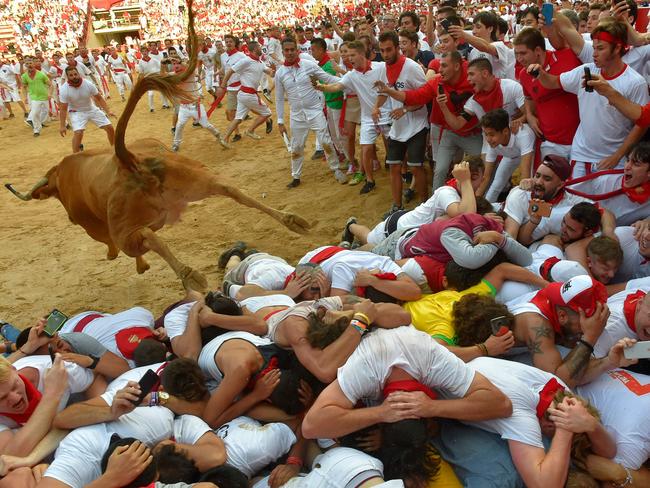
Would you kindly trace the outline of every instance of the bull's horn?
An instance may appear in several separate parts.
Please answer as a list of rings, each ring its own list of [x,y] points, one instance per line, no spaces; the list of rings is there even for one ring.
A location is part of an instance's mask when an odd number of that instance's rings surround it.
[[[11,184],[5,184],[5,187],[20,199],[24,201],[28,201],[32,199],[33,192],[39,188],[48,184],[48,177],[43,177],[33,187],[28,194],[23,194],[14,189]]]

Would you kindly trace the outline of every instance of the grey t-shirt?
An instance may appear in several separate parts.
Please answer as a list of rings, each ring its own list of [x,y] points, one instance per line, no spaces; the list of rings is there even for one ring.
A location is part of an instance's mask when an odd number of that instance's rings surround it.
[[[73,351],[78,354],[91,355],[100,358],[108,351],[98,340],[89,335],[82,332],[71,332],[69,333],[60,333],[59,337],[66,342],[69,343]]]

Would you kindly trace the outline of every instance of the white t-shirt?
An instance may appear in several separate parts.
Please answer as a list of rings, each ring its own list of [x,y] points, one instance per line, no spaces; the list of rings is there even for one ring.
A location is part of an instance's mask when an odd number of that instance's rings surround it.
[[[114,72],[129,72],[128,67],[122,57],[118,55],[115,59],[110,55],[107,59],[107,63],[110,64],[111,68]]]
[[[12,88],[16,88],[17,84],[16,75],[11,65],[5,64],[0,67],[0,82],[6,84]]]
[[[58,411],[62,410],[66,407],[70,394],[82,392],[86,390],[91,385],[94,380],[93,372],[74,363],[65,361],[64,364],[67,374],[68,386],[62,397],[58,407]],[[52,366],[52,362],[49,355],[35,355],[22,358],[13,363],[14,368],[19,371],[26,368],[33,368],[37,370],[39,375],[39,381],[37,385],[34,385],[39,392],[43,393],[44,387],[45,374]],[[15,429],[20,426],[13,420],[0,414],[0,432],[10,429]]]
[[[166,315],[164,319],[164,325],[167,335],[170,340],[183,334],[187,325],[190,311],[192,307],[196,302],[190,302],[188,303],[182,304],[175,308]]]
[[[338,369],[337,378],[340,388],[352,405],[363,399],[371,404],[381,404],[383,387],[393,368],[403,369],[416,380],[432,389],[439,390],[445,397],[460,398],[466,394],[474,378],[474,372],[471,368],[425,333],[417,330],[411,326],[404,326],[393,329],[378,329],[366,335],[344,365]]]
[[[556,204],[552,206],[550,217],[542,217],[540,223],[531,234],[534,242],[549,234],[560,234],[562,221],[564,217],[575,204],[582,202],[586,202],[593,203],[589,199],[565,192],[563,198]],[[518,187],[514,187],[509,193],[505,203],[504,210],[507,215],[520,225],[527,223],[530,219],[528,212],[528,208],[531,200],[531,192],[523,190]]]
[[[405,115],[393,122],[388,136],[393,140],[405,142],[428,126],[428,115],[426,105],[424,105],[416,111],[407,112]],[[395,83],[392,87],[400,91],[417,89],[426,84],[426,79],[423,71],[419,64],[407,57],[401,71]],[[403,107],[403,103],[391,98],[391,108],[395,109]],[[388,84],[388,78],[383,81]]]
[[[370,252],[360,251],[350,251],[346,250],[339,252],[321,263],[319,263],[324,273],[331,281],[331,287],[348,291],[352,290],[354,280],[358,271],[365,269],[378,269],[383,273],[394,273],[396,276],[402,273],[401,267],[388,257],[384,256],[380,256]],[[323,246],[311,251],[300,259],[299,264],[309,263],[310,259],[321,251],[330,246]]]
[[[95,110],[96,106],[91,98],[99,93],[95,85],[86,79],[82,79],[81,85],[77,88],[70,86],[67,82],[61,85],[59,95],[60,103],[68,103],[68,110],[78,112],[89,112]]]
[[[227,454],[227,464],[236,468],[250,478],[270,463],[274,462],[286,453],[296,441],[295,433],[284,423],[270,423],[263,425],[259,422],[249,417],[241,416],[219,427],[215,432],[224,442]]]
[[[628,198],[624,193],[610,198],[599,200],[600,205],[613,213],[616,218],[616,224],[622,226],[631,225],[637,221],[647,218],[650,214],[650,199],[642,204],[634,202]],[[605,175],[600,175],[592,179],[570,186],[570,188],[591,195],[603,195],[617,190],[622,189],[624,174],[607,174]]]
[[[256,285],[266,290],[283,290],[285,286],[285,281],[290,274],[294,272],[295,268],[284,262],[273,259],[262,259],[252,262],[247,268],[245,274],[245,284],[251,284]]]
[[[230,55],[226,52],[221,54],[221,62],[223,70],[226,71],[234,66],[238,62],[247,56],[242,52],[238,51]],[[239,91],[240,76],[236,73],[232,74],[228,81],[227,91]]]
[[[340,79],[340,83],[344,85],[347,90],[356,94],[359,99],[361,111],[361,123],[365,125],[374,125],[372,114],[376,101],[378,95],[374,85],[376,81],[382,81],[386,80],[386,70],[385,63],[381,62],[371,62],[371,69],[363,73],[355,69],[349,71]],[[391,123],[390,112],[392,109],[392,98],[389,98],[380,109],[379,125],[386,125]]]
[[[625,226],[621,227],[616,227],[615,232],[623,252],[623,260],[612,282],[619,283],[635,278],[641,278],[650,276],[650,262],[643,256],[639,253],[639,243],[634,236],[634,228],[630,226]]]
[[[267,50],[266,52],[269,63],[273,65],[277,65],[283,62],[284,58],[283,57],[281,43],[279,39],[271,37],[267,44]]]
[[[425,202],[419,205],[414,209],[406,213],[399,218],[397,224],[397,230],[419,227],[432,222],[439,217],[446,214],[447,210],[450,205],[461,201],[461,197],[457,191],[452,187],[448,186],[442,186],[435,190],[432,196]]]
[[[647,82],[650,82],[650,45],[643,45],[645,46],[630,47],[626,53],[622,56],[622,60],[629,66],[645,78]],[[579,55],[580,60],[584,63],[589,63],[593,61],[593,44],[589,38],[585,43],[582,50]]]
[[[650,278],[648,278],[646,286],[638,286],[632,289],[626,289],[609,297],[607,303],[610,313],[605,327],[599,338],[594,346],[594,355],[598,358],[607,356],[612,346],[619,340],[627,337],[637,339],[637,333],[630,328],[625,317],[623,308],[626,297],[640,290],[646,292],[650,291]]]
[[[160,61],[153,58],[151,58],[147,61],[143,58],[138,61],[138,71],[144,76],[151,74],[156,74],[160,73],[161,66]]]
[[[485,159],[485,163],[494,163],[499,155],[500,156],[514,159],[532,153],[534,150],[536,136],[527,124],[523,124],[517,133],[511,133],[509,142],[506,146],[500,145],[496,147],[488,147]]]
[[[489,60],[492,66],[494,75],[498,78],[514,80],[515,78],[515,57],[513,49],[510,48],[501,41],[495,41],[490,44],[497,49],[497,56],[494,56],[488,53],[483,52],[475,48],[471,50],[468,56],[469,63],[475,59],[484,58]]]
[[[609,103],[607,99],[595,92],[587,93],[582,85],[584,76],[584,68],[589,67],[591,74],[600,74],[601,70],[592,62],[561,74],[559,79],[562,89],[578,96],[580,123],[574,137],[571,149],[571,158],[577,161],[594,163],[612,155],[621,145],[634,126],[634,122],[630,120]],[[648,85],[642,76],[627,66],[624,71],[615,78],[607,80],[611,86],[629,100],[642,106],[648,103]]]
[[[623,370],[614,370],[601,375],[595,380],[587,384],[577,387],[577,393],[591,402],[600,414],[602,423],[608,432],[612,434],[616,442],[616,456],[613,461],[630,469],[637,471],[650,456],[650,424],[647,420],[647,415],[650,410],[650,376]]]
[[[260,84],[265,68],[264,64],[260,61],[256,61],[248,56],[245,56],[232,66],[232,70],[239,74],[240,79],[242,86],[257,89]]]
[[[518,82],[508,79],[501,79],[500,81],[502,94],[503,94],[503,108],[509,115],[511,119],[519,107],[524,107],[525,99],[522,86]],[[480,120],[485,115],[485,111],[481,105],[475,100],[473,95],[466,103],[464,107],[464,111],[474,114]]]
[[[560,379],[549,373],[534,367],[513,361],[509,361],[493,358],[481,357],[468,362],[469,366],[486,377],[512,401],[513,412],[510,417],[466,423],[500,435],[503,440],[512,440],[536,447],[543,448],[541,428],[536,413],[536,409],[540,399],[539,393],[550,380],[554,378],[561,384],[566,387]]]
[[[311,54],[311,43],[309,40],[305,40],[305,42],[303,43],[298,43],[298,48],[302,54],[303,53]]]

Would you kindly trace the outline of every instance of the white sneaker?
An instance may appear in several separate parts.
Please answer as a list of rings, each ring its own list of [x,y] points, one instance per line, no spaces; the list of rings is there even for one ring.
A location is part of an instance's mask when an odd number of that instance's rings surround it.
[[[245,130],[244,135],[255,140],[259,140],[263,139],[258,135],[252,132],[246,131]]]
[[[232,147],[221,135],[217,135],[217,140],[223,148],[228,149],[229,149]]]
[[[173,144],[172,147],[172,151],[177,152],[179,151],[180,145],[181,144]]]
[[[340,169],[336,169],[334,172],[334,175],[336,179],[339,183],[343,184],[347,183],[347,177]]]

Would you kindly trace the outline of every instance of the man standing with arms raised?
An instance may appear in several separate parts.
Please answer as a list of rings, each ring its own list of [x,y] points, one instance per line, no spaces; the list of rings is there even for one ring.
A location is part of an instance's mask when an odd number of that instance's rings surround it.
[[[341,183],[345,183],[347,179],[338,166],[338,159],[334,150],[330,136],[327,130],[327,122],[323,113],[323,99],[315,89],[312,79],[335,84],[339,79],[326,73],[316,63],[304,59],[300,59],[296,41],[291,38],[287,38],[282,41],[283,65],[279,67],[275,75],[276,101],[278,129],[281,135],[288,134],[284,122],[284,96],[286,92],[290,108],[290,116],[292,133],[291,138],[292,180],[286,188],[292,189],[300,185],[305,143],[309,130],[313,130],[323,146],[330,169],[334,172],[335,178]]]

